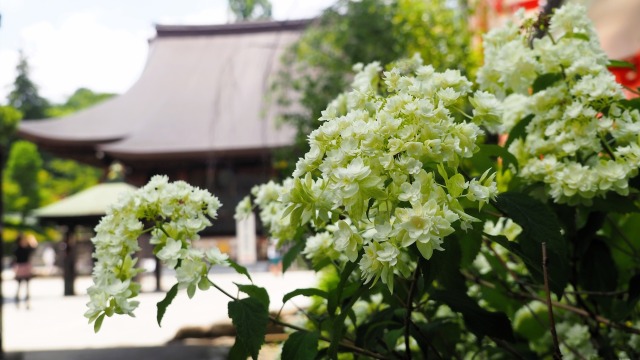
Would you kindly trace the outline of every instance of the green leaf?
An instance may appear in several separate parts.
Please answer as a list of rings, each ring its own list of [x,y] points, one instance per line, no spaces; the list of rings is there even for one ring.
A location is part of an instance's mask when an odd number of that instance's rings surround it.
[[[563,73],[559,72],[560,73],[549,73],[543,74],[537,77],[532,86],[532,91],[534,94],[538,92],[542,91],[558,82],[564,78]]]
[[[462,259],[462,255],[460,243],[457,238],[448,238],[449,241],[445,241],[441,246],[446,250],[434,252],[433,257],[427,261],[420,261],[422,271],[424,275],[425,287],[435,281],[441,287],[451,290],[462,292],[466,292],[467,287],[464,278],[460,272],[460,264]]]
[[[608,245],[602,240],[595,238],[591,242],[589,247],[580,260],[580,266],[579,283],[583,289],[588,291],[603,292],[615,291],[617,287],[618,275],[616,264],[613,259]],[[589,298],[603,306],[605,311],[611,306],[611,297],[605,296],[589,295]]]
[[[328,297],[328,293],[325,291],[319,289],[313,288],[304,288],[300,289],[297,289],[290,292],[284,295],[282,300],[283,304],[285,303],[292,298],[300,295],[308,297],[315,296],[321,297],[326,299]]]
[[[357,267],[361,257],[362,257],[362,252],[361,252],[355,262],[347,262],[344,267],[340,274],[340,280],[335,290],[330,292],[327,301],[327,306],[328,312],[332,315],[336,313],[337,306],[340,301],[342,301],[343,292],[346,284],[348,281],[349,277]]]
[[[513,127],[509,133],[507,141],[505,143],[504,148],[509,148],[510,144],[516,139],[524,137],[526,134],[526,128],[531,121],[534,117],[534,115],[528,115],[522,119]]]
[[[300,206],[298,206],[291,212],[290,217],[290,222],[292,225],[295,224],[294,226],[299,226],[301,222],[301,218],[304,210],[304,207]]]
[[[250,285],[236,284],[239,290],[240,291],[246,293],[249,297],[257,300],[261,303],[268,308],[270,301],[269,296],[267,292],[264,288],[254,285]]]
[[[252,283],[253,281],[247,269],[244,267],[238,264],[232,260],[228,258],[228,262],[231,268],[232,267],[238,274],[245,275]]]
[[[475,229],[471,229],[466,232],[467,233],[461,232],[455,236],[460,239],[460,243],[461,257],[460,264],[461,268],[465,268],[471,266],[480,251],[482,243],[482,235],[481,231]]]
[[[94,326],[94,332],[97,333],[100,329],[104,319],[106,315],[106,313],[102,313],[95,321]]]
[[[293,263],[304,248],[305,246],[304,242],[300,241],[298,241],[283,255],[282,262],[282,266],[283,272],[287,270]]]
[[[635,110],[640,110],[640,97],[630,99],[626,99],[619,101],[620,105],[621,105],[626,108],[632,110],[637,109]]]
[[[593,201],[593,208],[600,211],[607,213],[615,212],[616,213],[627,213],[640,212],[640,209],[633,200],[632,198],[614,193],[610,193],[606,195],[606,198],[596,197]]]
[[[539,283],[543,284],[542,253],[542,243],[546,242],[547,252],[549,281],[551,290],[560,298],[569,279],[568,243],[562,235],[560,223],[551,209],[544,204],[524,194],[512,192],[499,194],[496,200],[496,207],[523,228],[523,232],[518,238],[518,248],[512,244],[506,246],[513,251],[519,251],[518,255],[522,258],[534,279]]]
[[[171,303],[176,296],[178,292],[178,284],[176,283],[167,293],[164,299],[161,301],[157,303],[157,321],[159,326],[161,326],[161,321],[165,313],[167,308]]]
[[[282,351],[281,358],[286,360],[290,359],[297,360],[311,360],[315,359],[318,352],[318,346],[319,334],[316,332],[298,331],[289,335],[283,346]]]
[[[244,360],[250,356],[255,360],[258,358],[259,351],[264,341],[269,318],[268,309],[261,301],[253,297],[243,299],[229,302],[228,305],[228,315],[231,319],[233,324],[236,328],[237,335],[236,340],[229,354],[229,359],[240,359]]]
[[[459,343],[462,332],[460,326],[462,325],[450,319],[443,318],[430,320],[428,323],[422,322],[418,322],[410,328],[411,333],[418,343],[423,353],[433,355],[428,358],[452,359],[456,357],[456,344]],[[434,350],[438,352],[438,354],[434,354]]]
[[[446,185],[449,192],[454,198],[456,198],[461,195],[464,189],[465,181],[464,177],[463,175],[458,173],[453,176],[446,181]]]
[[[397,346],[398,340],[404,333],[404,328],[399,328],[401,329],[396,329],[387,331],[383,336],[383,339],[385,343],[389,349],[395,349]]]
[[[563,38],[571,38],[578,39],[586,41],[590,41],[590,39],[588,35],[583,33],[568,33],[563,36]]]
[[[500,312],[491,312],[481,308],[476,301],[471,298],[465,293],[458,291],[436,290],[431,293],[431,300],[440,301],[446,304],[454,311],[461,313],[467,328],[477,336],[481,338],[485,336],[502,339],[508,341],[514,341],[513,330],[511,326],[511,322],[505,314]]]
[[[626,61],[609,59],[609,63],[608,63],[607,67],[612,68],[624,68],[635,69],[635,65],[632,63]]]
[[[508,169],[509,165],[513,165],[517,171],[519,169],[518,162],[514,155],[509,152],[506,147],[501,146],[492,144],[482,144],[479,146],[480,150],[474,155],[474,159],[477,156],[484,157],[490,159],[493,166],[493,171],[497,170],[497,167],[495,159],[499,157],[502,159],[504,169]],[[487,169],[481,169],[482,172]]]
[[[628,291],[628,301],[630,305],[635,306],[635,305],[640,299],[640,274],[636,274],[629,280]]]
[[[196,285],[194,284],[190,284],[187,288],[187,294],[190,299],[195,295],[196,289]]]

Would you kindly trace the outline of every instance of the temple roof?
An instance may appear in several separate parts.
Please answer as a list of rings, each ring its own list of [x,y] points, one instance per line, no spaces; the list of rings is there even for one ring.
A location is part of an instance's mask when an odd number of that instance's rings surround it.
[[[138,81],[125,93],[85,110],[63,118],[22,121],[18,130],[19,135],[58,155],[96,164],[102,157],[121,160],[185,159],[230,154],[255,153],[292,144],[295,131],[292,127],[277,126],[278,105],[268,101],[269,78],[281,68],[280,58],[285,48],[297,39],[310,20],[289,21],[200,26],[156,26],[156,37],[151,40],[146,66]]]

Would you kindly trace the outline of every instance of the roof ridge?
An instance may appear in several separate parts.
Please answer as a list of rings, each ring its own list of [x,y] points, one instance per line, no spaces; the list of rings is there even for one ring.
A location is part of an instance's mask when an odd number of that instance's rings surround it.
[[[301,30],[308,26],[314,19],[301,19],[297,20],[273,21],[259,21],[224,24],[198,25],[168,25],[156,24],[156,37],[170,37],[193,36],[220,35],[265,32],[295,30]]]

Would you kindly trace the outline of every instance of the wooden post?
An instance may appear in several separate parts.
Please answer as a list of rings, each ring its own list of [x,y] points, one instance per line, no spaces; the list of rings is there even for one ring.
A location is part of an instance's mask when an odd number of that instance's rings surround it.
[[[74,285],[75,277],[76,277],[75,270],[75,244],[74,233],[76,226],[71,224],[67,226],[65,235],[64,244],[63,274],[64,280],[64,296],[71,296],[75,295]]]
[[[158,257],[154,256],[155,262],[155,268],[154,272],[156,284],[156,288],[155,290],[156,292],[160,292],[162,291],[161,284],[161,267],[162,265]]]

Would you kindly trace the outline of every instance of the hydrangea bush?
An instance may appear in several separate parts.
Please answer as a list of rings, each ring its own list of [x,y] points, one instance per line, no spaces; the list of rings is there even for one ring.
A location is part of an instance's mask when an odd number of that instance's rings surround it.
[[[358,357],[383,359],[410,358],[638,358],[640,333],[638,305],[640,298],[640,210],[637,203],[640,136],[640,100],[627,100],[607,69],[612,64],[600,47],[594,28],[582,6],[566,5],[547,17],[510,23],[485,35],[485,62],[475,83],[455,71],[438,72],[415,56],[384,68],[379,64],[357,65],[352,88],[329,104],[309,138],[310,151],[299,160],[291,178],[258,186],[236,208],[237,220],[258,209],[261,223],[286,251],[283,269],[301,258],[322,277],[318,288],[298,289],[284,296],[283,303],[298,295],[314,298],[314,307],[300,314],[306,318],[304,326],[287,324],[269,314],[269,294],[256,284],[238,285],[240,297],[232,296],[208,278],[211,265],[226,264],[251,279],[246,270],[215,249],[205,252],[193,248],[193,242],[220,205],[214,196],[181,182],[170,183],[163,176],[119,201],[96,229],[96,267],[87,317],[99,328],[104,318],[115,313],[132,315],[139,287],[131,280],[137,272],[133,256],[140,234],[150,233],[157,257],[176,270],[177,282],[159,306],[159,322],[178,289],[185,288],[190,296],[199,288],[215,287],[230,298],[229,313],[239,335],[229,358],[257,358],[269,321],[292,329],[282,348],[282,359]],[[504,143],[492,143],[495,138],[508,138]],[[540,39],[532,35],[543,29]]]
[[[170,183],[166,176],[154,176],[147,185],[131,193],[123,195],[119,201],[110,207],[95,229],[96,234],[92,240],[95,247],[94,257],[97,259],[93,271],[94,284],[88,290],[90,300],[86,314],[90,322],[95,321],[95,330],[99,329],[105,316],[116,314],[132,315],[139,302],[132,299],[140,292],[140,285],[134,281],[134,277],[143,270],[135,267],[137,260],[133,258],[134,253],[140,249],[138,242],[139,237],[146,233],[150,234],[150,243],[155,245],[154,252],[164,265],[176,270],[177,288],[186,289],[191,298],[197,288],[206,289],[210,286],[207,274],[212,265],[226,265],[229,258],[215,247],[205,252],[192,246],[193,242],[199,239],[198,233],[211,224],[210,219],[215,219],[221,205],[218,199],[205,190],[195,188],[182,181]]]
[[[629,195],[629,180],[637,175],[640,162],[640,149],[637,144],[640,131],[640,112],[624,105],[625,98],[621,87],[607,68],[609,61],[599,44],[597,35],[583,8],[576,6],[568,6],[557,10],[550,22],[548,35],[532,42],[515,22],[488,34],[485,38],[485,64],[478,73],[479,88],[499,96],[502,119],[493,129],[508,133],[517,127],[522,132],[510,139],[509,151],[516,156],[521,167],[518,175],[528,183],[544,183],[546,195],[556,202],[574,205],[581,203],[589,205],[594,197],[603,197],[610,192]]]

